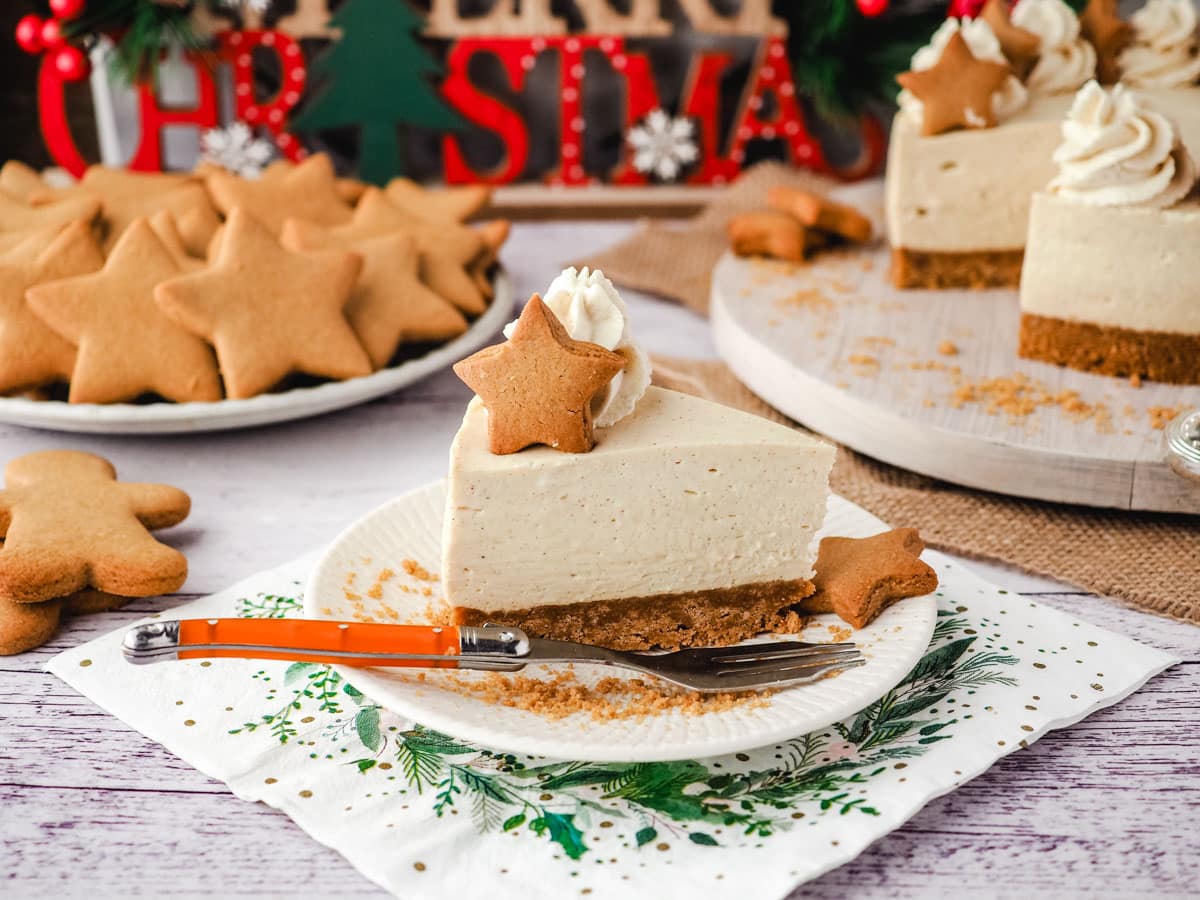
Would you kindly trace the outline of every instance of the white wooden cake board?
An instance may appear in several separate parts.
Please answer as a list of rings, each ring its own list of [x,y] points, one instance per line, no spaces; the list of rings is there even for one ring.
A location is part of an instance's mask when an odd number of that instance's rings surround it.
[[[1016,353],[1019,316],[1017,291],[902,291],[893,287],[888,276],[890,252],[885,240],[866,247],[819,254],[804,266],[724,255],[713,272],[711,316],[715,347],[737,376],[763,399],[800,423],[870,457],[952,483],[1035,499],[1124,509],[1200,513],[1200,484],[1175,473],[1166,462],[1163,424],[1177,411],[1200,406],[1200,386],[1177,386],[1098,376],[1019,358]],[[882,218],[882,188],[876,183],[843,189],[839,198],[864,210],[878,223]]]

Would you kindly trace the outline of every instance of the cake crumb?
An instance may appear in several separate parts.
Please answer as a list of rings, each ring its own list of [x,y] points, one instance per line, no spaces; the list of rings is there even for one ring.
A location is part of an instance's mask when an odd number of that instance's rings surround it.
[[[827,629],[834,642],[840,643],[850,639],[853,633],[851,629],[836,625],[828,625]]]
[[[348,588],[343,589],[344,598],[348,601],[353,602],[362,600],[362,596]]]
[[[796,291],[778,300],[776,305],[781,308],[816,311],[820,312],[832,309],[833,303],[821,290],[810,288]]]
[[[1173,407],[1167,406],[1150,406],[1147,411],[1152,429],[1162,431],[1182,410],[1182,406],[1177,406]]]
[[[657,680],[611,676],[602,678],[592,685],[580,681],[573,669],[557,669],[544,678],[495,672],[476,677],[446,673],[438,681],[456,692],[489,703],[533,713],[549,719],[561,719],[581,713],[596,721],[610,721],[642,718],[672,712],[693,716],[726,711],[736,707],[753,709],[766,706],[770,692],[700,693]]]
[[[405,573],[421,581],[435,582],[439,580],[439,576],[432,573],[414,560],[410,559],[406,559],[402,561],[401,565]]]
[[[857,353],[848,356],[847,361],[853,366],[860,370],[858,374],[874,374],[881,367],[878,358],[870,354]]]
[[[860,339],[860,343],[866,346],[875,348],[895,346],[896,342],[893,338],[882,336],[865,336]]]
[[[1134,373],[1129,378],[1129,382],[1130,386],[1136,389],[1140,389],[1143,384],[1142,378],[1139,373]]]
[[[377,582],[367,589],[366,595],[370,598],[376,600],[381,600],[383,595],[382,585]]]
[[[949,340],[942,340],[937,347],[937,352],[944,356],[957,356],[959,353],[959,349],[955,343]]]

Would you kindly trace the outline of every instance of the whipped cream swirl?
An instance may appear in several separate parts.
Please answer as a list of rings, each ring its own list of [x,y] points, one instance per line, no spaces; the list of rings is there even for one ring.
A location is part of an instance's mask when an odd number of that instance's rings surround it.
[[[1174,125],[1167,117],[1147,107],[1137,96],[1120,85],[1108,93],[1093,80],[1078,93],[1062,128],[1063,142],[1053,154],[1060,173],[1049,185],[1050,192],[1090,205],[1166,207],[1173,205],[1188,195],[1195,184],[1197,175],[1195,163],[1181,143]]]
[[[1011,20],[1013,24],[1036,35],[1040,40],[1039,58],[1026,81],[1026,87],[1032,92],[1043,94],[1056,94],[1074,92],[1094,77],[1097,63],[1096,51],[1092,44],[1082,37],[1079,16],[1062,0],[1021,0],[1013,12]]]
[[[932,68],[938,63],[947,44],[956,32],[961,32],[972,54],[978,59],[1008,64],[996,35],[986,21],[981,18],[971,19],[958,19],[950,18],[945,21],[933,35],[929,44],[921,48],[913,55],[910,66],[912,71],[923,71]],[[1027,91],[1018,78],[1013,74],[992,97],[993,113],[998,122],[1009,118],[1025,106],[1028,100]],[[899,94],[898,102],[904,111],[919,122],[923,114],[923,103],[906,89]]]
[[[651,366],[648,355],[634,343],[629,326],[627,308],[615,287],[600,270],[576,269],[572,267],[565,270],[551,282],[542,300],[561,322],[573,339],[597,344],[623,356],[626,361],[624,370],[617,374],[594,402],[592,411],[595,427],[609,427],[632,413],[651,382]],[[515,321],[504,328],[504,335],[510,338],[515,326]]]
[[[1200,78],[1200,38],[1197,33],[1199,13],[1191,0],[1150,0],[1131,17],[1135,39],[1121,54],[1118,61],[1123,82],[1132,86],[1145,89],[1176,88],[1195,84]]]

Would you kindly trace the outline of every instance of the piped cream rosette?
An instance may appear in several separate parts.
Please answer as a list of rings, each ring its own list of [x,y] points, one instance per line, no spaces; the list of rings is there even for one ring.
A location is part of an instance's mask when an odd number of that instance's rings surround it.
[[[551,282],[542,300],[561,322],[572,339],[594,343],[623,356],[626,361],[624,369],[613,378],[606,390],[596,397],[592,410],[595,427],[609,427],[632,413],[650,384],[652,370],[648,355],[633,342],[627,309],[617,290],[601,271],[584,267],[581,271],[572,267],[565,270]],[[504,335],[510,338],[515,325],[515,321],[504,328]]]
[[[1108,92],[1093,80],[1080,90],[1062,127],[1063,141],[1053,155],[1060,171],[1049,187],[1050,192],[1089,205],[1169,207],[1188,196],[1198,180],[1196,167],[1171,120],[1142,102],[1138,96],[1120,84]]]

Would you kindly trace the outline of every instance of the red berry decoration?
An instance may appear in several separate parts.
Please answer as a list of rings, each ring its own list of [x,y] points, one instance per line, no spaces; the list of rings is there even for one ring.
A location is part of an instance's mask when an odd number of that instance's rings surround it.
[[[87,77],[90,71],[90,65],[85,55],[79,48],[69,45],[63,45],[53,52],[52,64],[61,77],[67,81],[79,81]]]
[[[18,45],[25,53],[35,54],[41,51],[43,47],[41,34],[43,26],[42,20],[34,14],[30,14],[21,18],[16,25],[15,38]]]
[[[84,10],[86,6],[86,0],[49,0],[49,5],[50,9],[55,16],[62,20],[69,20],[78,17]]]
[[[974,18],[978,16],[985,4],[985,0],[952,0],[948,13],[949,17],[970,18]]]
[[[857,7],[864,16],[871,18],[877,17],[887,11],[889,4],[889,0],[856,0]]]
[[[66,42],[61,30],[61,23],[56,19],[52,18],[45,21],[42,26],[40,34],[41,42],[43,48],[48,50],[63,46]]]

